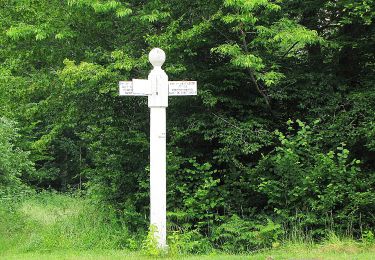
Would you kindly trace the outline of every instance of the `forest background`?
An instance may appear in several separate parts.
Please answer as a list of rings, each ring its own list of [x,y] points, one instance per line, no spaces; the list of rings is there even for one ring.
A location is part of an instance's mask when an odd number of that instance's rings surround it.
[[[137,247],[137,234],[147,234],[149,209],[149,116],[146,98],[118,96],[118,81],[145,78],[151,68],[146,56],[153,47],[161,47],[168,54],[164,67],[171,80],[198,80],[198,96],[169,99],[167,135],[168,151],[167,189],[168,229],[186,240],[199,242],[189,246],[200,252],[211,246],[233,252],[239,252],[273,246],[284,236],[299,235],[318,240],[334,233],[373,240],[375,220],[375,0],[346,0],[338,1],[316,0],[250,0],[190,1],[48,0],[0,0],[0,195],[3,199],[45,190],[73,193],[88,199],[100,208],[126,232],[127,239],[118,239],[116,246],[122,248]]]

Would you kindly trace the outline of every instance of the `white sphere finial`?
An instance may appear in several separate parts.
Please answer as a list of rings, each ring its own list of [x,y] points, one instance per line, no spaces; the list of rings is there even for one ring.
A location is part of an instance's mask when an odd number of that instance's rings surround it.
[[[162,49],[158,48],[154,48],[150,51],[149,56],[149,60],[151,64],[155,67],[161,67],[164,63],[166,58],[166,54],[165,53]]]

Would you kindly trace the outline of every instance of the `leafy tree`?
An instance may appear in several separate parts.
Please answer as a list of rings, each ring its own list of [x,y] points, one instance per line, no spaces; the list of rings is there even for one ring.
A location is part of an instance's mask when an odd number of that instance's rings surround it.
[[[33,163],[29,159],[29,153],[23,151],[15,146],[15,143],[18,136],[17,131],[15,127],[15,123],[1,116],[0,121],[0,155],[1,153],[0,162],[0,190],[7,189],[17,189],[22,186],[21,177],[23,175],[27,175],[33,171]]]

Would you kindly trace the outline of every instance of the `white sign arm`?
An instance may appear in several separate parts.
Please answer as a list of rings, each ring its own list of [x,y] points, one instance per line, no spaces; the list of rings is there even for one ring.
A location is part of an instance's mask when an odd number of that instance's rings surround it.
[[[187,95],[188,96],[193,95],[197,95],[197,82],[195,81],[169,81],[168,85],[169,91],[169,96],[183,96]]]

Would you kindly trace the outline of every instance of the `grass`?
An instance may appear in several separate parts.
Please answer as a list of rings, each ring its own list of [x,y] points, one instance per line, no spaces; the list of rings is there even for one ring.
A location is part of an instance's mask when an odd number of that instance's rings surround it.
[[[49,193],[41,193],[43,194],[32,195],[19,201],[5,201],[0,202],[0,252],[12,252],[23,253],[39,251],[64,250],[76,249],[77,250],[108,249],[119,248],[119,245],[126,244],[123,240],[129,238],[127,228],[116,220],[114,211],[109,208],[99,207],[90,203],[89,201],[78,197]]]
[[[229,255],[217,253],[217,254],[203,255],[177,256],[162,257],[162,259],[183,259],[194,260],[217,259],[227,260],[254,259],[270,260],[293,259],[306,259],[315,260],[322,259],[326,260],[335,259],[345,260],[348,259],[352,260],[356,259],[361,260],[371,260],[375,259],[375,247],[364,247],[352,244],[348,247],[342,247],[334,244],[316,245],[309,247],[305,245],[292,245],[284,246],[278,249],[269,250],[253,254],[241,255]],[[100,259],[106,260],[133,259],[156,259],[148,256],[145,256],[138,252],[131,252],[124,250],[98,250],[86,251],[58,250],[60,251],[44,252],[13,253],[2,255],[0,253],[0,258],[7,259],[47,260],[52,259],[71,260],[75,259],[79,260]]]
[[[36,195],[32,195],[17,201],[11,200],[0,200],[0,259],[49,259],[126,259],[155,259],[140,252],[141,245],[136,241],[141,241],[141,238],[132,237],[125,226],[116,219],[114,211],[109,208],[102,208],[92,204],[87,200],[72,196],[50,193],[44,193]],[[370,243],[362,243],[349,239],[343,239],[333,235],[328,240],[320,244],[306,243],[284,243],[277,248],[244,255],[228,255],[221,252],[214,252],[208,255],[165,255],[163,259],[249,259],[265,259],[269,260],[284,259],[357,259],[375,259],[375,245]]]

